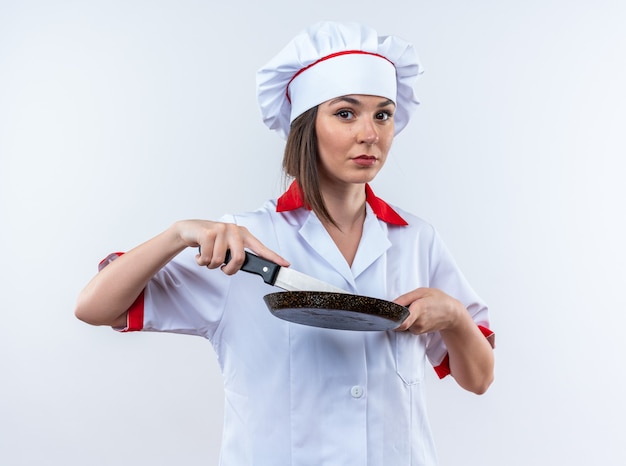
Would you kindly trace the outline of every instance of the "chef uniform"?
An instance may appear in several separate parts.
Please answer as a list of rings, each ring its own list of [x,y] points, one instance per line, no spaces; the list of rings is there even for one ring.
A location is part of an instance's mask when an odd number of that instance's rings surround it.
[[[223,441],[220,463],[224,466],[260,465],[357,466],[436,465],[436,454],[427,418],[424,394],[424,365],[428,358],[441,378],[449,373],[446,349],[439,333],[416,335],[406,332],[382,331],[364,332],[317,328],[287,322],[274,317],[266,308],[262,296],[276,291],[257,276],[242,272],[231,276],[196,265],[196,250],[189,247],[158,272],[129,311],[126,331],[159,331],[197,335],[207,338],[214,346],[223,375],[225,395]],[[491,337],[486,306],[468,284],[435,229],[420,218],[384,202],[366,185],[366,213],[361,241],[352,266],[348,264],[315,213],[306,208],[295,180],[283,196],[267,202],[255,212],[226,216],[221,220],[244,226],[265,245],[290,261],[292,268],[357,294],[390,300],[419,287],[438,288],[461,301],[486,336]],[[286,136],[291,121],[301,112],[331,97],[303,95],[308,91],[293,92],[294,75],[304,68],[303,76],[316,68],[320,58],[333,63],[303,89],[314,86],[325,73],[335,76],[345,57],[334,53],[350,49],[349,68],[359,67],[359,57],[381,68],[380,85],[355,85],[328,91],[335,96],[357,92],[385,96],[389,93],[397,103],[396,132],[403,128],[413,107],[417,106],[410,83],[420,70],[412,46],[397,38],[379,38],[372,29],[353,24],[321,23],[303,32],[258,74],[259,101],[266,124]],[[394,90],[384,90],[389,70],[393,70]],[[292,103],[300,108],[292,116]]]

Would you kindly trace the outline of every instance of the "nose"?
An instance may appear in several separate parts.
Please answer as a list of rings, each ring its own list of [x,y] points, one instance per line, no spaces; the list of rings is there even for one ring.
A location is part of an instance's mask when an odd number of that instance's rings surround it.
[[[379,140],[378,131],[373,121],[366,120],[362,121],[357,137],[358,142],[370,145],[376,144]]]

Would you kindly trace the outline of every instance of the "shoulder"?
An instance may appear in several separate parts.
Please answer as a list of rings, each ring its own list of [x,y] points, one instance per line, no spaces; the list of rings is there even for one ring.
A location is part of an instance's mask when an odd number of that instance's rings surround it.
[[[394,228],[400,232],[404,231],[408,234],[414,234],[418,232],[422,234],[429,234],[436,235],[436,229],[431,223],[423,218],[395,205],[391,204],[390,205],[409,225],[396,227]]]
[[[441,235],[435,226],[429,221],[404,209],[394,205],[393,208],[404,218],[408,225],[404,226],[397,226],[389,225],[387,228],[388,236],[392,243],[402,250],[406,250],[407,247],[413,248],[421,254],[431,256],[433,259],[446,254],[447,248]]]
[[[261,221],[267,221],[276,208],[276,199],[271,199],[262,204],[258,209],[254,210],[235,213],[229,213],[222,215],[219,220],[220,221],[228,223],[234,223],[240,225],[244,225],[248,222]]]
[[[269,199],[256,210],[234,214],[228,214],[221,217],[220,221],[232,223],[248,227],[260,224],[266,226],[271,224],[278,225],[288,225],[295,226],[302,225],[310,215],[312,211],[302,208],[278,212],[277,209],[277,199]]]
[[[227,223],[233,223],[246,228],[258,239],[271,248],[277,248],[277,238],[297,233],[310,215],[310,211],[303,209],[296,209],[292,211],[282,212],[276,212],[277,199],[269,199],[257,209],[250,211],[224,215],[218,220]]]

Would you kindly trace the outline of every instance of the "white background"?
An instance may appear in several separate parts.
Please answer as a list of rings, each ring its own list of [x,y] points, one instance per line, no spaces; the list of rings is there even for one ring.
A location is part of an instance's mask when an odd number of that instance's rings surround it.
[[[378,195],[425,218],[437,227],[470,281],[490,305],[498,342],[496,382],[482,398],[464,392],[451,380],[428,379],[430,414],[443,466],[626,465],[624,358],[626,228],[624,224],[626,133],[626,6],[620,0],[438,1],[240,1],[146,0],[58,1],[0,0],[0,465],[210,465],[218,462],[223,400],[220,375],[210,344],[200,338],[142,334],[120,335],[108,329],[87,326],[73,318],[74,299],[108,252],[126,250],[185,217],[215,218],[223,213],[249,210],[281,192],[282,140],[263,126],[255,101],[255,72],[301,29],[321,19],[357,20],[414,42],[426,70],[417,87],[422,104],[409,126],[397,137],[388,165],[372,185]]]

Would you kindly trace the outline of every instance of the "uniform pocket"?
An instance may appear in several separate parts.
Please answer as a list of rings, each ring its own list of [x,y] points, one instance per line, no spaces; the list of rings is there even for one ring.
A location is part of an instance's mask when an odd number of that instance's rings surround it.
[[[425,339],[423,335],[415,335],[408,332],[395,332],[395,352],[396,372],[405,384],[410,385],[419,383],[423,380],[425,363]]]

